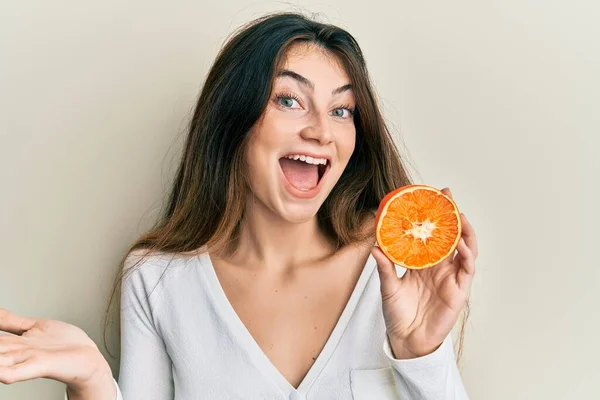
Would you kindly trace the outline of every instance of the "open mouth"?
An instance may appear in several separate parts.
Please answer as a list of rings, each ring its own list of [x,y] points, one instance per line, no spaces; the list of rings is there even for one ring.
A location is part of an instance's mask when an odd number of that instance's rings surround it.
[[[320,158],[297,154],[293,154],[280,158],[279,162],[284,176],[293,187],[301,191],[307,192],[317,187],[325,174],[330,167],[330,161],[326,158]]]

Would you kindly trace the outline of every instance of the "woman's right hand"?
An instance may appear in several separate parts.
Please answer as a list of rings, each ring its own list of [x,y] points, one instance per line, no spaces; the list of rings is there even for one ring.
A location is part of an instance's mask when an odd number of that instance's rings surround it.
[[[96,399],[101,400],[112,400],[116,398],[116,390],[109,365],[94,342],[79,328],[61,321],[23,317],[0,308],[0,330],[14,335],[0,335],[0,382],[7,384],[39,378],[47,378],[66,383],[70,400]]]

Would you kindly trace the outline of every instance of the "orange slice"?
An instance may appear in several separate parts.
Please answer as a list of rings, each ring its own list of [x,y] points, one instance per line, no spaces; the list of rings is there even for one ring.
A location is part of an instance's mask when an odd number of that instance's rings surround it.
[[[453,253],[458,245],[462,232],[462,228],[459,209],[454,201],[436,188],[424,185],[408,185],[395,190],[384,197],[379,206],[376,217],[376,238],[378,245],[391,261],[398,265],[410,269],[422,269],[436,265]]]

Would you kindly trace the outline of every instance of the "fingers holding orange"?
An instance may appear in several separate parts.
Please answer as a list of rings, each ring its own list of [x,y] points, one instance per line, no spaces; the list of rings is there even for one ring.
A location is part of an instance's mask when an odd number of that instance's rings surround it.
[[[452,200],[453,198],[452,193],[450,189],[450,188],[445,187],[447,188],[444,188],[440,191],[443,193],[447,196],[451,198]]]
[[[463,228],[462,236],[467,246],[473,254],[473,258],[477,258],[478,254],[478,247],[476,233],[473,226],[467,219],[465,215],[461,213],[461,220]]]
[[[398,277],[396,273],[395,265],[390,261],[382,250],[378,246],[373,246],[371,253],[376,260],[380,281],[381,291],[384,297],[391,296],[396,290]]]

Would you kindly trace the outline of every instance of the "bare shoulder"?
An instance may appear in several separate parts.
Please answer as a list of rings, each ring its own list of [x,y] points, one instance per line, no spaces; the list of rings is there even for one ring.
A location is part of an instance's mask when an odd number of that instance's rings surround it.
[[[374,230],[375,219],[375,215],[366,215],[360,226],[359,231],[360,240],[354,243],[349,244],[339,249],[336,253],[336,257],[345,265],[354,264],[361,270],[366,262],[375,243],[375,228]]]

